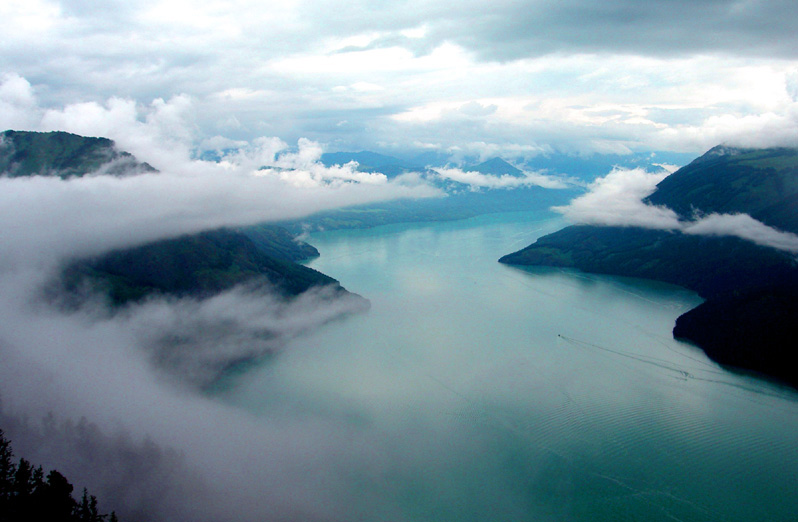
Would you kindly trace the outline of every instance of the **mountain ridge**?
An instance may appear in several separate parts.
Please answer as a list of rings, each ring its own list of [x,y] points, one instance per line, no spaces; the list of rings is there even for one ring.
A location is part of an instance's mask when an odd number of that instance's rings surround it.
[[[284,296],[295,296],[315,286],[332,286],[338,292],[347,293],[337,281],[297,262],[319,255],[317,249],[300,241],[284,228],[273,225],[260,225],[241,229],[220,229],[158,241],[136,247],[121,249],[88,259],[73,260],[61,271],[61,280],[52,284],[48,291],[65,290],[73,295],[72,303],[80,297],[80,291],[87,286],[101,290],[115,307],[143,299],[152,294],[206,297],[243,283],[266,282]],[[130,153],[118,150],[114,142],[106,138],[87,137],[65,132],[36,132],[7,130],[0,135],[0,172],[9,177],[53,176],[66,179],[99,173],[130,176],[157,173],[155,168],[139,161]]]
[[[798,262],[792,253],[761,246],[736,237],[700,236],[631,227],[606,227],[591,225],[573,225],[543,237],[522,250],[502,257],[499,261],[506,264],[556,266],[598,273],[654,279],[680,285],[698,292],[707,301],[678,318],[673,332],[676,337],[700,346],[715,362],[774,376],[798,388],[798,372],[791,358],[796,333],[794,312],[798,313]],[[798,148],[740,149],[719,145],[663,180],[645,202],[670,208],[686,219],[710,213],[748,213],[768,225],[788,231],[797,231],[798,217],[792,203],[798,201]],[[724,335],[717,330],[734,324],[733,334]],[[769,317],[768,321],[751,319],[751,310],[757,310],[757,317]]]

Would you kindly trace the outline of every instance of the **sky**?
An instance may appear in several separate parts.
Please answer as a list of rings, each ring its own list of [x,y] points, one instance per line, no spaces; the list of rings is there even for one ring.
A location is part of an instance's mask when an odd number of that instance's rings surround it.
[[[311,0],[271,2],[244,0],[191,2],[148,0],[90,2],[83,0],[5,0],[0,8],[1,125],[12,129],[49,130],[57,123],[31,118],[25,109],[89,111],[124,103],[132,104],[141,120],[162,104],[181,104],[185,121],[180,130],[196,148],[222,147],[272,136],[294,145],[301,137],[315,141],[328,151],[369,149],[397,153],[430,149],[518,157],[560,152],[580,154],[661,150],[700,153],[721,142],[753,145],[796,144],[798,137],[798,41],[793,24],[798,17],[798,4],[789,0],[660,0],[654,1],[514,0],[444,4],[422,0],[384,2]]]

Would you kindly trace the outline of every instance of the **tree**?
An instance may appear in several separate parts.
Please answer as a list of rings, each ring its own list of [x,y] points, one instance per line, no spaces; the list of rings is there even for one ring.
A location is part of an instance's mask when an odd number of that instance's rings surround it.
[[[81,500],[77,506],[75,519],[80,522],[101,522],[104,520],[104,516],[99,515],[97,505],[97,498],[93,495],[89,495],[86,488],[84,488]]]
[[[64,476],[57,471],[53,470],[47,475],[46,483],[37,497],[37,505],[42,506],[41,515],[41,520],[64,521],[71,520],[73,514],[77,508],[77,504],[72,496],[73,487]]]
[[[2,430],[0,430],[0,521],[5,520],[4,514],[7,512],[11,496],[13,480],[16,470],[13,460],[13,453],[10,445],[10,441],[6,439]]]
[[[54,469],[45,476],[42,466],[35,467],[23,457],[15,465],[11,445],[0,429],[0,522],[25,522],[33,520],[41,520],[49,522],[104,522],[108,516],[99,514],[97,498],[84,489],[80,502],[76,502],[72,495],[74,488],[64,476]],[[118,522],[116,514],[111,513],[109,522]]]

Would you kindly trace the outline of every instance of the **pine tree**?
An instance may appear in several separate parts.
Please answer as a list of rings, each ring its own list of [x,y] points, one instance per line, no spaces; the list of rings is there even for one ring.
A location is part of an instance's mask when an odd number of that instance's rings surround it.
[[[10,442],[6,439],[2,430],[0,430],[0,522],[7,520],[6,515],[10,508],[10,502],[12,491],[13,478],[16,473],[16,467],[13,460],[13,453],[10,446]]]
[[[76,520],[80,522],[103,522],[104,516],[99,515],[97,504],[97,498],[93,495],[89,495],[86,488],[84,488],[81,500],[77,505],[76,514]]]
[[[42,511],[42,520],[63,521],[71,520],[77,508],[77,504],[72,496],[73,487],[64,476],[57,471],[53,470],[47,476],[47,480],[42,493],[41,503],[44,507]]]
[[[108,516],[99,514],[97,498],[84,489],[80,502],[76,502],[72,495],[73,487],[65,477],[55,470],[50,471],[46,476],[41,466],[34,468],[28,460],[21,458],[15,466],[10,443],[0,429],[0,522],[23,522],[43,520],[47,522],[104,522]],[[113,511],[108,522],[119,522]]]

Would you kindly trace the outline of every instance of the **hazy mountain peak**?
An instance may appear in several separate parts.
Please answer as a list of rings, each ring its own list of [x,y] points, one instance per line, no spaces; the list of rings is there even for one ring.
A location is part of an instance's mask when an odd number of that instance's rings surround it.
[[[500,175],[508,175],[517,176],[522,174],[522,171],[512,165],[506,161],[498,157],[495,157],[479,164],[465,169],[465,171],[475,172],[479,172],[483,174]]]

